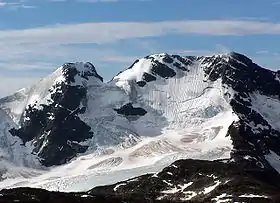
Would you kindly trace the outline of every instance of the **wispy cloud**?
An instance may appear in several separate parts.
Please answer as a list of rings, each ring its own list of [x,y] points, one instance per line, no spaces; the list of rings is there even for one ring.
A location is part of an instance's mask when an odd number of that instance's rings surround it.
[[[258,54],[268,54],[270,52],[267,50],[260,50],[255,52]]]
[[[122,39],[147,37],[160,36],[170,34],[196,34],[226,36],[262,35],[263,34],[280,35],[280,23],[276,23],[252,21],[238,21],[216,20],[190,20],[188,21],[173,21],[151,22],[115,22],[95,23],[65,24],[46,27],[40,27],[31,29],[19,30],[4,30],[0,31],[0,45],[7,42],[15,44],[64,44],[87,43],[95,43],[100,44],[107,43]]]
[[[7,8],[11,10],[17,10],[22,8],[23,9],[30,9],[37,8],[37,7],[32,5],[26,4],[30,1],[26,0],[20,0],[10,1],[6,0],[8,1],[0,1],[0,8]]]
[[[214,53],[215,53],[215,51],[205,50],[192,50],[184,49],[182,50],[170,50],[170,53],[174,54],[185,55],[210,55]]]
[[[254,21],[269,21],[269,18],[267,17],[253,16],[244,16],[242,17],[238,17],[233,19],[235,20],[239,20]]]
[[[131,63],[137,59],[139,57],[135,56],[133,57],[129,56],[131,57],[123,56],[104,56],[104,57],[100,59],[103,61],[111,62],[126,63]]]
[[[190,50],[192,49],[188,50],[189,49],[185,50],[175,50],[171,51],[171,53],[175,53],[183,55],[188,55],[205,56],[209,56],[215,54],[219,54],[228,53],[232,51],[231,49],[221,44],[216,44],[216,47],[212,47],[214,48],[211,50]]]
[[[82,47],[82,44],[108,44],[119,40],[136,39],[161,36],[172,34],[190,34],[238,36],[251,35],[271,34],[276,35],[280,35],[280,24],[276,23],[252,21],[207,20],[189,20],[184,21],[173,21],[151,22],[118,22],[67,24],[63,24],[45,27],[41,27],[29,29],[15,30],[0,30],[0,57],[6,61],[18,62],[24,67],[28,69],[31,60],[35,64],[39,62],[49,63],[49,62],[65,60],[65,62],[70,59],[75,60],[92,60],[93,56],[100,61],[103,60],[121,62],[126,62],[131,59],[131,56],[123,56],[113,51],[88,48]],[[150,50],[154,52],[149,41],[145,46]],[[75,44],[79,46],[65,46],[65,45]],[[219,50],[228,50],[220,46]],[[9,68],[18,67],[20,66],[10,66]],[[41,63],[39,67],[43,67]]]
[[[131,53],[123,54],[111,49],[109,45],[120,40],[134,40],[154,38],[159,36],[189,34],[203,35],[226,36],[263,35],[263,34],[280,35],[280,23],[254,21],[236,20],[186,20],[184,21],[139,22],[99,22],[72,24],[61,24],[50,26],[29,29],[9,30],[0,30],[0,67],[1,75],[6,71],[10,71],[11,75],[22,70],[38,70],[42,71],[55,69],[58,64],[70,61],[91,61],[95,63],[99,60],[100,64],[106,62],[111,62],[123,64],[128,64],[134,61],[136,57],[130,55]],[[192,51],[194,55],[204,55],[203,50],[181,50],[188,56]],[[149,42],[143,45],[148,50],[154,53],[153,45]],[[92,43],[94,45],[90,47],[82,45]],[[100,49],[101,44],[107,48]],[[220,46],[220,51],[225,49]],[[37,77],[42,77],[39,73]],[[4,83],[0,82],[0,86]]]
[[[1,74],[0,79],[0,84],[4,85],[1,87],[10,87],[8,88],[0,88],[0,98],[1,98],[12,93],[13,93],[18,90],[23,88],[24,87],[28,87],[35,83],[36,82],[41,78],[37,77],[25,77],[15,76],[11,77],[3,76]]]

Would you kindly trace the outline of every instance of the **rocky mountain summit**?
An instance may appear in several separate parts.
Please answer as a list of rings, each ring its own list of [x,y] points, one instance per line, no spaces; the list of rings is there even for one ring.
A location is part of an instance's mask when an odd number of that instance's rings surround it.
[[[39,83],[0,100],[1,115],[0,122],[1,135],[6,141],[0,144],[6,161],[13,163],[17,167],[24,167],[39,170],[36,180],[20,176],[20,181],[16,181],[8,187],[29,186],[29,179],[35,187],[50,189],[50,185],[63,186],[65,192],[73,183],[76,188],[86,183],[82,190],[87,192],[71,194],[83,202],[82,194],[92,198],[99,195],[119,201],[138,202],[168,201],[215,202],[279,202],[280,180],[280,73],[262,68],[242,54],[232,52],[227,54],[200,57],[163,54],[151,55],[135,61],[129,68],[115,76],[111,81],[104,83],[91,63],[71,63],[65,64],[52,74],[43,79]],[[45,196],[66,195],[38,190],[37,202],[43,202]],[[119,179],[96,183],[97,174],[108,174]],[[12,199],[18,197],[20,189],[2,190],[3,197],[10,195]],[[57,179],[57,175],[70,169],[75,173],[76,181],[72,183],[73,174],[69,172],[67,180]],[[58,171],[45,178],[45,174],[39,167],[57,167]],[[19,158],[15,153],[18,148],[28,156]],[[27,199],[37,190],[26,189]],[[77,165],[84,166],[81,170],[76,169]],[[90,188],[104,184],[109,186]],[[8,171],[6,166],[3,178]]]

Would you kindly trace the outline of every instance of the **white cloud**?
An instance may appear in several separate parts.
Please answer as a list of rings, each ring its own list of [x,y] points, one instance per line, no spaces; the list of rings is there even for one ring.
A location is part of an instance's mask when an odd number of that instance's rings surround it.
[[[0,2],[0,7],[6,6],[8,4],[5,2]]]
[[[36,8],[36,6],[28,5],[25,4],[30,0],[20,0],[10,1],[6,0],[8,1],[0,1],[0,8],[7,8],[11,10],[17,10],[21,8],[26,9],[31,9]]]
[[[137,56],[133,57],[119,56],[107,56],[109,57],[104,56],[104,57],[100,59],[103,61],[110,62],[125,63],[132,63],[137,59],[139,58]]]
[[[259,17],[249,16],[245,16],[243,17],[238,17],[233,19],[236,20],[240,20],[255,21],[269,21],[269,18],[267,17],[263,17],[257,16]]]
[[[88,48],[77,46],[64,46],[71,44],[86,44],[91,43],[102,44],[106,44],[124,39],[136,39],[148,37],[153,37],[171,34],[193,34],[216,35],[232,35],[236,36],[264,34],[271,34],[280,35],[280,23],[275,23],[254,21],[218,20],[188,20],[184,21],[141,22],[118,22],[67,24],[63,24],[45,27],[41,27],[29,29],[15,30],[0,30],[0,64],[3,68],[5,63],[9,64],[9,62],[17,63],[26,68],[31,67],[29,63],[34,63],[34,66],[42,67],[41,63],[52,63],[59,60],[65,62],[70,59],[74,61],[79,60],[104,60],[120,62],[127,62],[131,57],[124,56],[120,55],[114,51]],[[149,53],[156,51],[152,41],[148,40],[146,45],[144,41],[141,46],[145,46]],[[220,46],[219,50],[228,51]],[[11,68],[20,66],[8,67]]]
[[[255,53],[259,54],[268,54],[270,52],[267,50],[260,50]]]
[[[182,50],[171,50],[170,53],[172,53],[182,55],[211,55],[216,53],[216,51],[204,50],[191,50],[186,49]]]
[[[19,30],[4,30],[0,31],[0,44],[5,45],[5,43],[22,44],[64,44],[87,43],[95,43],[100,44],[107,43],[122,39],[149,37],[171,34],[193,34],[216,35],[232,35],[237,36],[252,35],[269,34],[280,35],[280,23],[276,23],[252,21],[240,21],[218,20],[190,20],[188,21],[173,21],[151,22],[115,22],[68,24],[64,24],[46,27],[40,27],[31,29]]]
[[[240,35],[263,34],[280,34],[280,24],[275,23],[251,21],[227,21],[223,20],[201,21],[192,20],[190,21],[174,21],[152,22],[117,22],[95,23],[86,23],[62,25],[57,25],[53,26],[19,30],[0,30],[0,56],[7,61],[14,61],[22,63],[40,61],[45,59],[51,61],[57,58],[68,60],[70,58],[74,60],[85,59],[90,59],[90,56],[101,59],[105,54],[108,59],[123,57],[115,53],[108,53],[108,50],[104,51],[75,47],[66,47],[63,45],[74,44],[85,44],[89,43],[104,44],[123,39],[132,39],[148,37],[153,37],[171,34],[197,34],[220,35]],[[82,52],[84,56],[80,57]],[[153,50],[149,44],[150,49]]]
[[[6,77],[0,76],[0,98],[1,98],[10,94],[24,87],[28,87],[38,81],[39,81],[40,77],[18,77],[20,76],[14,77]]]
[[[232,51],[231,49],[221,44],[216,44],[216,49],[218,52],[219,53],[228,53]]]

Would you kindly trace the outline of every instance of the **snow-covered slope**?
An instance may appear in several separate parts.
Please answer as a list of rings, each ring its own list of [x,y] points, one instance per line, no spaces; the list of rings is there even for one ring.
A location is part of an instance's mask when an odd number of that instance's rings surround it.
[[[36,173],[30,172],[28,168],[24,168],[29,166],[33,168],[40,168],[40,164],[36,157],[32,155],[30,148],[23,146],[22,140],[20,138],[11,136],[8,130],[16,126],[13,122],[4,111],[0,108],[0,181],[1,181],[7,178],[12,178],[20,176],[33,177]],[[27,145],[28,147],[28,142]]]
[[[5,131],[9,139],[17,139],[24,143],[23,149],[32,154],[33,162],[39,161],[43,165],[53,167],[40,169],[36,164],[26,163],[23,169],[33,171],[36,176],[31,178],[10,171],[4,172],[16,176],[2,181],[0,187],[31,186],[63,191],[86,190],[94,186],[111,183],[145,173],[158,171],[178,159],[185,158],[208,160],[224,159],[239,160],[251,160],[264,167],[270,167],[269,153],[280,154],[278,149],[280,124],[277,119],[278,115],[274,109],[280,109],[278,73],[260,68],[246,57],[236,53],[203,57],[183,57],[175,55],[161,54],[152,55],[138,60],[130,67],[116,76],[109,83],[103,83],[92,64],[86,63],[65,64],[55,72],[32,87],[22,90],[11,96],[0,100],[0,108],[9,116],[13,126]],[[19,170],[20,165],[14,165],[13,170]],[[4,152],[11,155],[15,152]]]

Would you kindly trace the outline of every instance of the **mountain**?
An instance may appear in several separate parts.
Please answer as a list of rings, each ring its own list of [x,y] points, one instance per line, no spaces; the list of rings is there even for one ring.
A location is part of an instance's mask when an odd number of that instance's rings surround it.
[[[1,145],[3,161],[8,167],[3,170],[0,188],[26,186],[38,187],[50,190],[71,191],[85,191],[100,185],[112,185],[92,189],[89,194],[109,194],[113,196],[128,198],[144,193],[148,199],[189,200],[208,202],[215,198],[233,199],[252,198],[271,202],[279,190],[280,152],[280,71],[276,72],[262,68],[242,54],[233,52],[226,54],[200,57],[163,54],[151,55],[135,61],[129,68],[121,72],[106,84],[91,63],[71,63],[65,64],[53,73],[32,86],[0,100],[0,127]],[[129,192],[131,188],[135,188],[133,193]],[[138,175],[138,179],[130,179]]]

